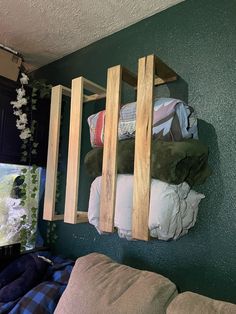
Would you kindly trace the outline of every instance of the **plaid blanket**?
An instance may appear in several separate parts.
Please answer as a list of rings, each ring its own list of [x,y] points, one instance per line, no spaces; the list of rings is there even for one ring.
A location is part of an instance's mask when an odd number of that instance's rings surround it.
[[[66,260],[59,257],[50,257],[53,263],[53,265],[49,267],[46,276],[45,275],[46,280],[42,282],[35,287],[29,291],[22,297],[16,300],[6,303],[0,303],[0,313],[19,314],[30,314],[34,313],[41,314],[46,314],[53,313],[55,309],[59,299],[65,289],[69,279],[73,266],[74,262],[70,260]]]
[[[169,141],[180,141],[184,139],[192,138],[196,139],[198,138],[197,129],[197,121],[192,108],[180,100],[171,98],[161,98],[154,101],[153,116],[153,135],[160,140]],[[136,101],[125,105],[121,107],[120,112],[118,128],[118,139],[121,140],[135,137],[136,121]],[[102,147],[103,143],[105,120],[105,110],[92,115],[88,118],[88,122],[90,130],[90,139],[92,147]]]

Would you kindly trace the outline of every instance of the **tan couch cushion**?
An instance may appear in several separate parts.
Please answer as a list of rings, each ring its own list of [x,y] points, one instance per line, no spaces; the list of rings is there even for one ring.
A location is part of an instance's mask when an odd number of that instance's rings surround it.
[[[101,314],[152,314],[164,314],[168,305],[177,294],[176,286],[168,279],[160,275],[150,272],[138,270],[127,266],[116,263],[106,256],[96,253],[92,253],[77,260],[72,272],[68,285],[60,300],[54,314]]]
[[[236,314],[236,305],[227,302],[215,300],[195,293],[189,292],[185,292],[180,294],[172,301],[167,310],[167,314],[202,314],[200,313],[209,314]]]

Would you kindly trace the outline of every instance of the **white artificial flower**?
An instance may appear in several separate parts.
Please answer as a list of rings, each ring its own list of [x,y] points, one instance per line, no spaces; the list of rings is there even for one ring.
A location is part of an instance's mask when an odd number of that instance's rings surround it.
[[[22,78],[21,76],[20,81],[22,85],[28,84],[29,79],[27,75],[25,73],[21,73]]]
[[[21,106],[19,102],[17,101],[11,101],[10,104],[13,105],[13,108],[20,108]]]
[[[17,101],[22,105],[20,106],[27,105],[27,99],[26,98],[22,98],[19,100]]]
[[[23,114],[19,115],[19,120],[20,118],[21,123],[26,124],[28,123],[26,122],[28,122],[26,113],[21,113]]]
[[[27,104],[27,99],[25,98],[21,98],[23,99],[20,99],[16,101],[11,101],[11,103],[13,106],[13,108],[17,108],[18,109],[22,107],[22,106]]]
[[[31,137],[31,132],[29,128],[25,128],[22,132],[21,131],[20,138],[23,140],[28,138]]]
[[[12,102],[13,108],[20,109],[22,106],[20,102],[16,101],[14,102]]]
[[[22,99],[25,95],[25,89],[23,88],[18,88],[20,89],[16,89],[17,95],[17,100]]]
[[[18,117],[17,118],[16,122],[16,126],[21,132],[19,136],[23,140],[28,138],[31,137],[31,130],[27,127],[26,129],[26,125],[28,124],[27,114],[22,112],[21,108],[22,106],[26,106],[28,102],[25,96],[26,96],[26,92],[23,85],[28,84],[29,79],[27,75],[25,73],[21,73],[21,76],[20,81],[22,85],[22,87],[18,89],[16,89],[17,94],[17,98],[16,101],[12,101],[10,102],[13,107],[13,114]]]
[[[23,123],[18,119],[16,121],[16,125],[17,129],[22,130],[26,129],[25,128],[25,124]]]
[[[13,113],[14,115],[18,116],[22,115],[22,110],[18,109],[19,110],[14,110]]]

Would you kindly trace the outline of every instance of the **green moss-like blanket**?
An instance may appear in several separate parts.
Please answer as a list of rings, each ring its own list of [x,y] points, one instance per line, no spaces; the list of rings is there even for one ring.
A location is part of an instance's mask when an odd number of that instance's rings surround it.
[[[207,146],[197,140],[187,140],[179,142],[167,142],[153,139],[152,144],[152,152],[151,177],[172,184],[179,184],[185,181],[192,186],[195,184],[202,184],[211,173],[211,171],[208,165],[208,150]],[[117,171],[121,174],[132,174],[134,166],[134,147],[135,143],[134,138],[130,140],[125,140],[118,143]],[[90,176],[96,177],[102,174],[102,162],[103,148],[93,148],[85,157],[85,166]]]

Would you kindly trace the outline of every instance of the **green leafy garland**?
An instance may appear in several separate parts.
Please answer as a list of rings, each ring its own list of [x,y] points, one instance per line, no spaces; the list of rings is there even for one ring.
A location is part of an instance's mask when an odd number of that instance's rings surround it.
[[[38,80],[33,80],[31,84],[28,85],[32,88],[31,101],[32,107],[32,111],[37,109],[37,103],[38,99],[50,98],[52,85],[48,84],[47,84],[46,80],[42,79]],[[55,222],[48,221],[47,223],[46,240],[46,245],[50,245],[54,244],[58,237],[57,238],[56,231],[56,226]],[[33,148],[30,153],[34,154],[35,150],[36,147],[37,149],[38,143],[33,143]],[[33,124],[34,123],[32,132],[34,133],[36,124],[36,120],[32,120]],[[58,197],[58,193],[57,196],[55,197]]]
[[[31,165],[31,161],[32,155],[36,155],[39,143],[35,141],[35,132],[37,125],[37,121],[33,117],[33,111],[37,110],[37,104],[39,99],[50,98],[52,85],[47,84],[45,80],[34,80],[28,85],[28,78],[23,72],[20,80],[21,84],[21,88],[16,90],[17,92],[17,100],[10,103],[13,105],[14,113],[17,117],[16,126],[20,131],[20,137],[23,142],[21,146],[21,161],[26,163],[28,161],[29,165]],[[21,170],[20,177],[24,183],[19,186],[22,196],[20,205],[28,209],[28,215],[23,215],[21,218],[20,235],[19,235],[22,251],[23,251],[34,246],[36,238],[38,203],[39,179],[39,168],[35,165],[27,166]],[[53,223],[49,222],[47,228],[47,234],[46,238],[47,244],[53,243],[56,239],[55,231],[56,225]],[[29,96],[26,96],[25,85],[29,86],[28,92]],[[30,117],[31,124],[28,127],[28,117]],[[28,102],[31,102],[31,107],[27,106]]]
[[[28,208],[28,215],[22,215],[21,219],[20,239],[22,250],[33,247],[35,243],[36,237],[37,220],[38,202],[39,180],[39,170],[37,166],[33,165],[32,167],[26,167],[22,169],[20,177],[24,182],[20,187],[22,196],[20,205],[24,207]]]

